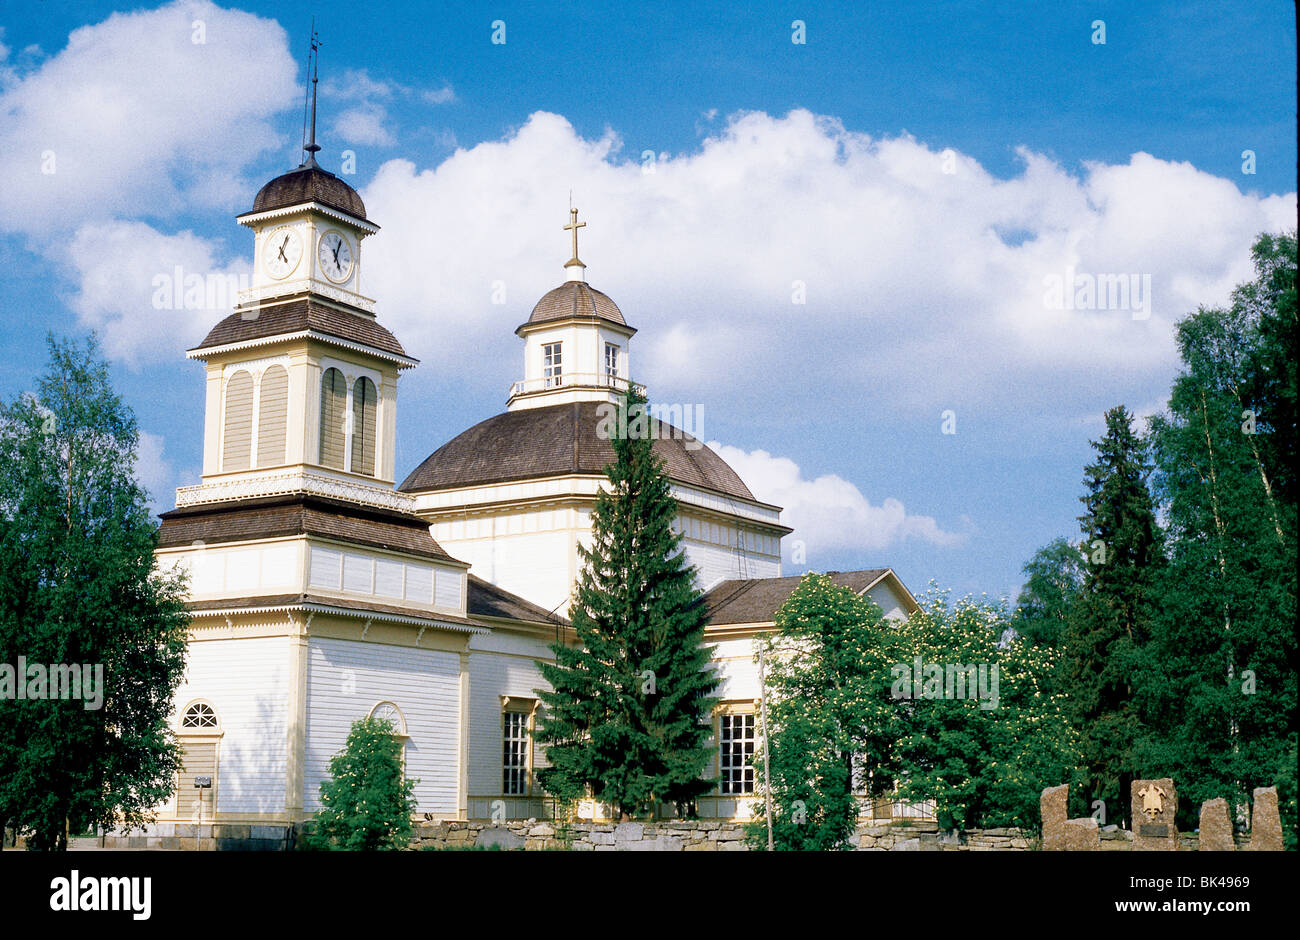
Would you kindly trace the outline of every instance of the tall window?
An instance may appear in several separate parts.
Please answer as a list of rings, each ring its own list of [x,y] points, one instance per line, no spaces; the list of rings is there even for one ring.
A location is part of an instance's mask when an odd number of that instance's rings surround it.
[[[353,388],[353,410],[351,456],[351,472],[373,476],[375,472],[375,430],[377,395],[374,382],[364,376],[357,379]]]
[[[615,385],[618,374],[618,358],[619,348],[616,344],[606,343],[604,347],[605,353],[605,375],[607,380],[607,384],[611,386]]]
[[[240,370],[234,373],[227,382],[225,400],[222,465],[223,471],[247,470],[250,465],[252,440],[253,378],[247,371]]]
[[[720,727],[719,741],[721,793],[725,795],[752,794],[754,786],[754,769],[751,762],[755,749],[755,716],[751,714],[725,714],[719,715]]]
[[[529,713],[520,711],[508,711],[503,714],[503,795],[526,795],[528,791],[528,775]]]
[[[320,413],[320,462],[322,466],[340,470],[344,468],[345,441],[346,381],[342,373],[336,368],[329,368],[322,374]]]
[[[561,342],[543,345],[544,363],[544,380],[546,388],[562,385],[562,379]]]
[[[257,435],[258,439],[256,463],[259,468],[281,465],[285,462],[288,402],[288,375],[284,366],[274,365],[267,369],[261,378],[258,395]]]

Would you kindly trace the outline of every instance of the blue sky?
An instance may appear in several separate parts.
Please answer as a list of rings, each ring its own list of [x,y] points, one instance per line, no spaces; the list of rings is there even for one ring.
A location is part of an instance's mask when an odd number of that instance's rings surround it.
[[[326,4],[182,2],[140,7],[84,2],[7,5],[0,16],[0,186],[1,396],[29,389],[43,359],[43,334],[101,332],[120,387],[146,431],[142,474],[163,510],[174,486],[196,482],[201,456],[202,369],[182,356],[223,312],[151,309],[151,277],[170,270],[247,271],[252,237],[233,222],[264,181],[297,164],[308,22],[320,15],[322,165],[338,172],[341,150],[357,155],[351,176],[383,232],[366,243],[364,291],[377,299],[379,316],[424,364],[402,380],[397,456],[401,475],[457,432],[503,409],[507,383],[522,376],[521,346],[512,329],[561,277],[569,190],[587,222],[582,251],[591,284],[612,295],[634,327],[633,368],[656,400],[704,405],[705,431],[760,497],[784,504],[813,569],[892,566],[915,591],[932,579],[961,593],[1013,594],[1031,552],[1056,535],[1075,535],[1083,466],[1105,409],[1120,402],[1145,415],[1161,408],[1176,367],[1172,326],[1198,303],[1220,303],[1249,272],[1248,245],[1257,231],[1295,226],[1295,36],[1292,5],[1111,4],[671,5],[633,10],[604,5],[372,3],[355,19]],[[1065,274],[1150,278],[1146,310],[1052,310],[1044,288]],[[506,22],[506,44],[491,43],[493,19]],[[807,44],[791,43],[794,19],[805,21]],[[491,304],[491,284],[507,285],[506,304]],[[54,151],[58,172],[39,173],[45,152]],[[953,412],[957,434],[942,434],[943,412]],[[794,282],[805,285],[806,303],[791,303]]]

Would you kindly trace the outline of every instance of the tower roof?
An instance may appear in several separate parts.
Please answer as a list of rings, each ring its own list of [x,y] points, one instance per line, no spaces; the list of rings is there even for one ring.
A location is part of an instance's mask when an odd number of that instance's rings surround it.
[[[359,194],[346,182],[318,166],[312,161],[272,180],[263,186],[256,195],[251,213],[258,213],[310,202],[315,202],[339,210],[362,220],[366,219],[365,206]]]
[[[614,301],[604,293],[591,287],[583,281],[571,280],[548,292],[536,303],[527,322],[518,329],[536,324],[572,318],[602,320],[630,329]]]

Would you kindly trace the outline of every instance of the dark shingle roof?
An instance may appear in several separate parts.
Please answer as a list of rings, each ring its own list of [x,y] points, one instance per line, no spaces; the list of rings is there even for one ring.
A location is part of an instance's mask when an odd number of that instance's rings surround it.
[[[703,599],[709,624],[772,623],[777,610],[791,594],[802,580],[802,575],[777,578],[743,579],[726,580],[716,585],[705,594]],[[826,572],[834,584],[852,589],[859,594],[891,570],[887,568],[840,572]]]
[[[406,353],[393,334],[367,315],[343,311],[306,298],[270,306],[241,308],[218,323],[193,351],[237,342],[311,330],[405,357]]]
[[[468,583],[467,608],[470,615],[546,623],[567,624],[566,619],[470,573]]]
[[[399,491],[417,492],[568,474],[604,474],[604,468],[616,459],[611,442],[597,435],[600,402],[588,401],[503,413],[470,428],[434,452],[401,483]],[[738,475],[711,449],[699,442],[697,450],[685,446],[697,441],[675,429],[673,438],[662,436],[653,441],[653,451],[664,461],[669,476],[676,482],[751,501],[755,498]]]
[[[355,190],[344,181],[317,166],[301,166],[296,169],[274,179],[263,186],[256,195],[251,212],[256,213],[287,207],[313,201],[342,211],[357,218],[366,219],[364,204]]]
[[[615,302],[605,294],[581,281],[570,281],[546,293],[536,304],[525,326],[546,322],[571,318],[596,319],[603,320],[623,326],[628,326]]]
[[[158,538],[158,548],[189,546],[197,541],[214,544],[307,534],[435,559],[455,561],[431,536],[428,522],[417,516],[308,495],[293,494],[227,503],[214,503],[172,510],[162,514]]]

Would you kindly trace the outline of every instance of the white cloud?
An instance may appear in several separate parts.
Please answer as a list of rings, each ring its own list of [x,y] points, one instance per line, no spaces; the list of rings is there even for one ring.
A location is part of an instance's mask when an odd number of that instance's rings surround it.
[[[759,395],[853,409],[868,395],[874,407],[934,414],[941,408],[1006,401],[1009,389],[1031,389],[1044,414],[1078,404],[1088,383],[1122,397],[1111,377],[1166,380],[1176,359],[1172,325],[1198,304],[1225,300],[1232,284],[1250,277],[1249,245],[1258,231],[1294,225],[1295,195],[1259,198],[1192,167],[1138,154],[1122,165],[1090,164],[1076,177],[1048,157],[1022,150],[1020,174],[1002,181],[959,153],[954,174],[943,173],[943,145],[928,146],[909,137],[874,138],[847,130],[836,120],[797,110],[781,118],[757,112],[734,115],[705,138],[695,153],[661,156],[646,173],[638,153],[624,155],[615,130],[584,140],[562,116],[538,112],[504,140],[479,143],[421,171],[409,158],[385,162],[363,195],[383,233],[367,244],[368,279],[384,320],[420,358],[446,366],[474,347],[511,350],[511,332],[542,293],[559,283],[570,244],[564,232],[570,190],[587,223],[580,249],[591,283],[612,295],[638,333],[633,374],[678,396],[709,399],[733,411]],[[1057,311],[1045,306],[1045,278],[1072,269],[1088,275],[1150,275],[1153,299],[1148,319],[1126,310]],[[507,284],[508,303],[491,303],[496,280]],[[805,285],[806,304],[791,303],[796,281]],[[773,377],[760,390],[737,375]]]
[[[895,498],[886,498],[880,505],[873,505],[854,484],[832,473],[807,480],[793,459],[774,456],[763,450],[750,451],[710,441],[708,446],[733,468],[759,500],[783,507],[782,521],[796,531],[782,543],[788,554],[794,540],[801,540],[810,552],[820,555],[840,549],[878,550],[890,547],[906,539],[918,539],[943,548],[965,542],[966,535],[943,530],[932,517],[907,513],[903,504]]]
[[[135,457],[135,475],[138,483],[146,490],[152,505],[165,504],[170,497],[169,491],[175,478],[173,466],[165,457],[165,444],[163,436],[140,430]]]
[[[235,306],[237,289],[248,286],[249,262],[238,258],[224,265],[215,260],[217,245],[189,232],[164,235],[143,222],[88,223],[79,228],[59,257],[78,287],[67,299],[82,325],[100,331],[106,354],[135,368],[146,362],[171,360],[180,350],[193,346]]]
[[[341,112],[335,120],[333,126],[334,134],[346,143],[353,144],[388,147],[394,145],[396,141],[393,135],[385,126],[388,116],[385,108],[375,102],[371,102],[349,108]]]
[[[9,76],[0,89],[0,161],[7,169],[0,177],[0,231],[21,232],[42,240],[89,219],[171,215],[197,208],[245,204],[255,183],[241,176],[251,159],[281,144],[267,119],[301,100],[284,30],[276,22],[242,12],[222,9],[205,0],[178,0],[154,10],[115,13],[100,23],[73,30],[64,49],[26,70]],[[202,43],[194,42],[200,22]]]

